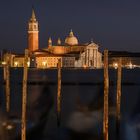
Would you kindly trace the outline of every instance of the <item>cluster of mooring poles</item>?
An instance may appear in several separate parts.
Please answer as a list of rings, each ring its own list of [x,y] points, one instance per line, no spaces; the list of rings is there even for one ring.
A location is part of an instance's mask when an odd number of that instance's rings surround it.
[[[24,63],[23,78],[22,94],[22,113],[21,128],[21,140],[26,140],[26,112],[27,96],[27,86],[28,70],[28,64],[27,66],[28,59],[28,51],[26,48],[25,52]],[[5,86],[6,88],[5,90],[6,94],[5,92],[6,96],[6,112],[9,113],[10,111],[10,64],[11,56],[10,54],[6,54],[5,57],[5,63],[6,61],[4,68],[4,79],[6,86]]]
[[[104,140],[108,140],[108,136],[109,132],[108,130],[109,116],[109,78],[109,74],[108,69],[109,71],[108,58],[108,50],[104,50],[104,103],[103,122],[103,134]],[[26,109],[27,101],[27,88],[28,72],[28,68],[27,61],[28,63],[29,53],[27,49],[25,50],[24,65],[23,75],[22,100],[22,111],[21,130],[21,140],[26,140],[26,113],[27,107]],[[117,97],[116,108],[116,125],[117,133],[119,130],[121,113],[120,109],[121,107],[121,88],[122,70],[122,61],[120,57],[118,64],[117,79]],[[6,57],[6,63],[4,67],[4,78],[6,86],[6,108],[7,114],[10,110],[10,59],[11,61],[10,55],[7,54]],[[61,93],[61,59],[59,59],[58,62],[58,68],[57,66],[58,71],[57,92],[57,120],[58,126],[60,125],[61,115],[61,102],[62,98]]]

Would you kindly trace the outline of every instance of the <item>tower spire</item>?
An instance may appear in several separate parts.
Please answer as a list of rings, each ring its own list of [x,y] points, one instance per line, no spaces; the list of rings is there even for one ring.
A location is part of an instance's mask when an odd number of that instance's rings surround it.
[[[36,18],[34,8],[32,8],[32,13],[30,21],[36,21]]]
[[[34,51],[39,49],[39,33],[38,35],[39,31],[38,26],[38,21],[36,19],[35,13],[33,7],[32,10],[32,14],[30,19],[28,23],[28,45],[29,51],[33,52]]]

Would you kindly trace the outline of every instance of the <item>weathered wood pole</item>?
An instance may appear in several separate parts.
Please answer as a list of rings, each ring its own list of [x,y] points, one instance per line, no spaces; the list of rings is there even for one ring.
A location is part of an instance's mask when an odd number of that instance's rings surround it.
[[[5,82],[6,80],[6,63],[3,67],[3,76]],[[5,60],[5,62],[6,62],[6,61]]]
[[[6,90],[6,108],[7,114],[10,110],[10,54],[6,54],[6,61],[5,70],[4,74],[5,72],[5,76]]]
[[[57,89],[57,120],[58,126],[60,124],[60,120],[61,106],[61,59],[59,59],[58,62],[58,76]]]
[[[108,101],[109,89],[109,82],[108,67],[108,50],[104,50],[104,107],[103,122],[103,130],[104,140],[108,140],[108,103],[109,105]]]
[[[26,48],[25,53],[24,63],[23,78],[23,82],[22,97],[22,114],[21,129],[21,140],[26,140],[26,111],[27,97],[27,82],[28,68],[27,64],[28,60],[28,51]]]
[[[117,114],[116,118],[117,116],[116,122],[117,128],[117,132],[120,132],[118,131],[119,129],[120,124],[121,110],[120,112],[121,108],[121,86],[122,72],[122,60],[120,57],[118,63],[117,79],[117,95],[116,110],[116,116]]]

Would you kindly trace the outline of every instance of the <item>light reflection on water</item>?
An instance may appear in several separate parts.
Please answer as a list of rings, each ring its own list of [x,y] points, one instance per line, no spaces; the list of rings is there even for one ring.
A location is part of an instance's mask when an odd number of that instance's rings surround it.
[[[57,76],[57,71],[42,70],[37,72],[35,70],[29,72],[28,98],[28,102],[27,106],[28,108],[27,114],[28,118],[27,122],[28,132],[28,139],[35,139],[59,140],[57,139],[73,140],[77,139],[86,140],[94,139],[98,140],[102,140],[102,129],[103,107],[103,70],[75,71],[62,71],[62,102],[61,123],[59,129],[57,126],[56,110]],[[128,71],[123,72],[123,80],[124,84],[122,90],[122,109],[121,107],[122,115],[121,126],[120,139],[127,140],[140,140],[139,134],[140,130],[139,123],[140,125],[139,113],[140,85],[140,77],[138,77],[140,70],[134,71],[136,72]],[[15,132],[20,133],[20,123],[21,111],[22,75],[22,71],[12,71],[11,86],[11,112],[10,119],[14,121],[17,125],[18,131]],[[110,79],[111,83],[110,88],[110,95],[109,99],[110,107],[109,138],[115,140],[116,135],[115,124],[115,108],[116,76],[116,71],[110,71]],[[2,109],[5,110],[4,105],[5,107],[4,87],[1,82],[0,89],[0,98]],[[35,83],[36,79],[40,82]],[[32,127],[32,130],[28,129]],[[129,85],[126,84],[128,81]]]

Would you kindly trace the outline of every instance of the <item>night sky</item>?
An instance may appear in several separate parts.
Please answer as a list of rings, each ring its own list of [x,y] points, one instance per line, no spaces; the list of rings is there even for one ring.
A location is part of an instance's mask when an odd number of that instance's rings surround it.
[[[106,48],[110,50],[117,50],[134,51],[132,52],[140,51],[140,0],[0,0],[0,50],[5,49],[17,52],[23,52],[24,49],[27,48],[27,24],[29,19],[31,15],[32,5],[33,5],[35,10],[37,19],[39,23],[39,27],[40,31],[39,33],[40,37],[40,48],[43,48],[47,46],[47,41],[49,36],[51,36],[53,40],[54,44],[56,44],[57,38],[60,37],[64,42],[64,39],[68,34],[71,28],[74,32],[78,38],[80,44],[90,42],[92,38],[93,41],[101,46],[100,49],[101,51]]]

